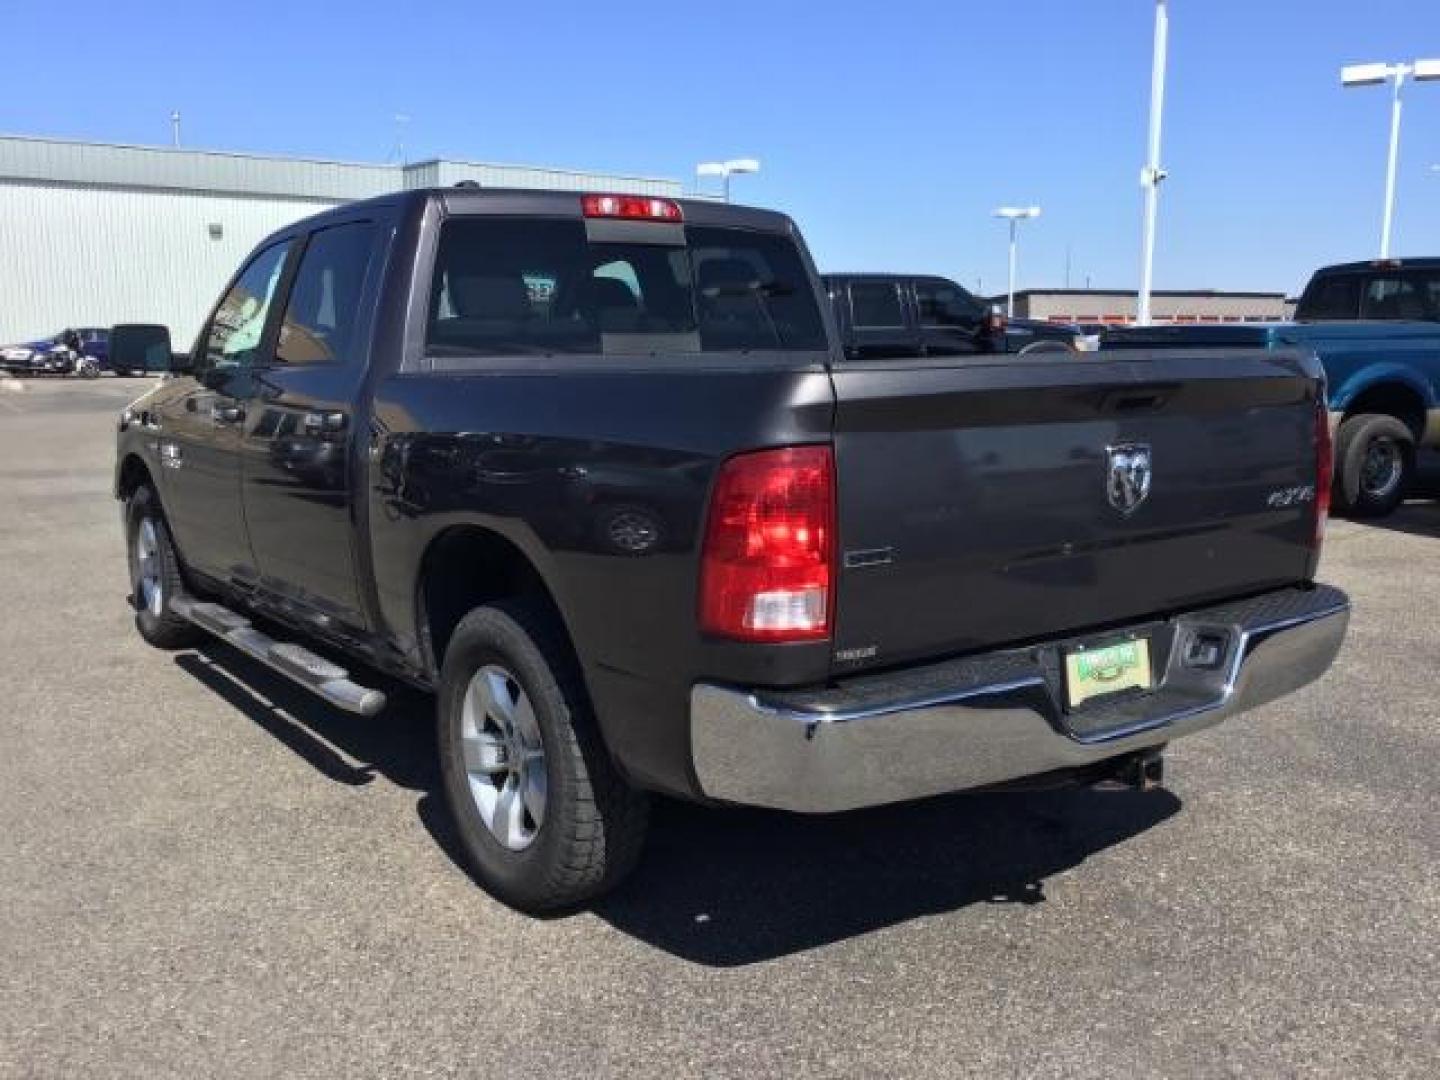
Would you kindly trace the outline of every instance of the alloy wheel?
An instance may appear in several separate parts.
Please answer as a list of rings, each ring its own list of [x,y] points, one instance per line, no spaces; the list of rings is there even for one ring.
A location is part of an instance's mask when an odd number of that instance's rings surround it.
[[[488,664],[478,669],[467,687],[462,706],[461,741],[470,794],[481,819],[497,841],[512,852],[530,847],[544,822],[547,800],[547,777],[543,739],[530,699],[513,674],[499,664]]]
[[[141,519],[137,527],[135,546],[134,588],[141,607],[157,617],[162,614],[164,599],[163,582],[159,538],[154,519],[148,516]]]

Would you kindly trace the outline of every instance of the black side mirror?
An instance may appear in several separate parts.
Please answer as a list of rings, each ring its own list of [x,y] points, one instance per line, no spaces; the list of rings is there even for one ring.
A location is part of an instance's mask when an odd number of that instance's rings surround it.
[[[168,327],[156,324],[122,324],[111,328],[109,343],[109,361],[112,368],[120,373],[133,372],[155,373],[176,370]]]

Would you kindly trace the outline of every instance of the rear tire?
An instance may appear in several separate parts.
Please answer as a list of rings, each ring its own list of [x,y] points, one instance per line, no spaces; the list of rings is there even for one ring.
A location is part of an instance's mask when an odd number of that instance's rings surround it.
[[[1362,414],[1346,418],[1339,427],[1336,443],[1336,473],[1334,487],[1334,499],[1337,510],[1356,518],[1376,518],[1391,514],[1404,499],[1414,473],[1416,454],[1414,436],[1408,426],[1395,417],[1381,414]]]
[[[619,776],[602,741],[572,651],[554,617],[534,601],[514,600],[475,608],[456,626],[445,653],[438,699],[438,740],[443,788],[467,862],[478,881],[499,900],[519,910],[535,913],[573,906],[612,889],[638,862],[648,822],[648,799]]]
[[[127,546],[132,587],[131,602],[135,610],[135,626],[144,640],[157,648],[175,650],[194,646],[204,639],[204,633],[188,621],[173,613],[169,602],[185,592],[180,566],[158,499],[150,487],[142,486],[136,490],[126,504]]]

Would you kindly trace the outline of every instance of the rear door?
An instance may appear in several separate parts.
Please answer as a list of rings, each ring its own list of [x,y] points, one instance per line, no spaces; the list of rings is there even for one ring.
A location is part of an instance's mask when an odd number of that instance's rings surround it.
[[[246,404],[256,369],[265,365],[272,335],[274,299],[292,248],[291,240],[283,240],[258,251],[228,290],[202,333],[191,371],[178,379],[175,392],[164,395],[159,411],[162,500],[179,549],[187,564],[222,581],[250,582],[254,577],[254,563],[247,539],[241,502],[239,449]]]
[[[1131,620],[1304,580],[1312,554],[1316,378],[1313,361],[1282,353],[1230,352],[1223,358],[1177,350],[1173,353],[979,358],[959,363],[848,364],[836,370],[836,451],[841,564],[835,635],[836,652],[878,664],[1026,641]],[[1131,469],[1143,452],[1144,480]]]
[[[908,281],[895,278],[878,277],[849,279],[844,286],[848,318],[847,352],[855,359],[873,359],[914,357],[922,354],[921,336],[914,317],[912,298]]]
[[[373,221],[357,220],[330,225],[307,236],[284,304],[272,356],[251,382],[243,444],[242,488],[245,517],[263,591],[287,603],[302,606],[351,627],[363,627],[353,549],[351,446],[355,437],[355,406],[364,376],[369,327],[363,312],[373,310],[374,266],[379,230]]]

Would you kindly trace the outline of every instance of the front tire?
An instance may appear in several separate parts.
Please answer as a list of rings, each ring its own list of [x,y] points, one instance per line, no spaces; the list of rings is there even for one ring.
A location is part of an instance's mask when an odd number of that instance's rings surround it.
[[[171,610],[170,602],[184,592],[179,562],[158,499],[150,487],[139,487],[126,504],[127,542],[136,628],[146,642],[158,648],[172,650],[190,647],[203,640],[204,633]]]
[[[438,703],[438,740],[443,788],[467,860],[478,881],[502,902],[525,912],[540,912],[573,906],[610,890],[635,866],[642,848],[648,817],[648,799],[619,776],[601,739],[573,655],[554,617],[535,602],[509,601],[475,608],[457,625],[445,652]]]
[[[1408,426],[1395,417],[1381,414],[1362,414],[1345,419],[1339,429],[1336,442],[1336,470],[1334,497],[1337,510],[1356,518],[1376,518],[1391,514],[1402,502],[1411,483],[1416,457],[1414,436]]]

